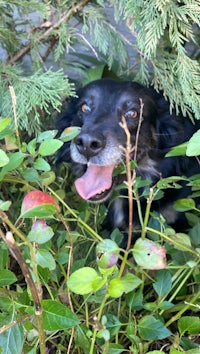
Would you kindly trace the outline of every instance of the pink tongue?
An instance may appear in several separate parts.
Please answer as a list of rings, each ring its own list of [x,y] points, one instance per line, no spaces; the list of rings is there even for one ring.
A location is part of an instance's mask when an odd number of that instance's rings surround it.
[[[85,174],[79,178],[75,181],[75,186],[77,190],[77,191],[82,198],[86,200],[110,188],[112,184],[112,173],[115,166],[107,166],[89,165]]]

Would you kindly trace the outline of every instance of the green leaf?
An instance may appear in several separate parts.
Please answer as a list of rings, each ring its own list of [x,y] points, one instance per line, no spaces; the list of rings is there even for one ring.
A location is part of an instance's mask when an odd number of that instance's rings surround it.
[[[7,127],[9,127],[7,126],[11,123],[11,119],[9,118],[1,118],[0,121],[0,132],[1,132]]]
[[[84,267],[82,268],[77,270],[73,273],[71,275],[68,281],[67,280],[67,284],[71,291],[72,291],[77,294],[84,295],[89,293],[93,291],[93,281],[95,285],[95,280],[99,279],[99,275],[98,274],[93,268],[88,267]]]
[[[199,334],[200,332],[200,318],[195,316],[182,316],[178,321],[178,326],[180,333],[181,337],[182,336],[187,332],[189,334]]]
[[[79,324],[79,320],[77,316],[63,304],[59,302],[51,300],[43,300],[42,303],[43,311],[44,325],[44,329],[48,331],[53,331],[65,329],[73,327],[78,325]]]
[[[143,293],[141,289],[142,288],[137,289],[139,290],[133,291],[127,294],[126,298],[126,302],[129,307],[133,310],[141,310],[143,307]]]
[[[122,282],[121,283],[121,279],[112,279],[109,283],[108,289],[108,293],[111,297],[115,298],[119,298],[123,294],[124,290],[124,286]]]
[[[17,280],[16,276],[9,270],[1,270],[0,273],[0,286],[5,286],[10,285],[16,282]]]
[[[51,169],[51,167],[48,162],[44,159],[40,157],[41,158],[37,158],[34,163],[34,168],[41,171],[50,171]]]
[[[143,281],[136,276],[130,273],[127,273],[125,276],[120,279],[122,284],[123,284],[125,294],[126,293],[130,292],[132,291],[138,287],[142,282]]]
[[[183,187],[181,185],[177,183],[177,181],[184,180],[186,179],[184,178],[183,178],[175,176],[170,176],[172,177],[164,178],[162,179],[157,182],[157,188],[159,189],[163,189],[172,188],[179,189]]]
[[[183,352],[184,351],[180,351],[174,348],[170,348],[170,354],[183,354]],[[184,353],[185,354],[186,354],[186,352]],[[196,354],[198,354],[197,352]],[[195,353],[194,352],[194,354],[195,354]]]
[[[37,182],[39,179],[39,175],[37,171],[33,168],[27,168],[25,169],[21,172],[23,177],[26,181],[33,182]]]
[[[155,283],[153,283],[153,287],[159,297],[161,297],[168,294],[170,292],[172,285],[172,278],[170,272],[167,270],[161,270],[157,272],[155,278]]]
[[[159,245],[154,242],[147,239],[143,240],[144,239],[139,238],[136,242],[133,248],[133,256],[135,259],[136,263],[145,269],[161,269],[166,268],[166,252],[165,248]]]
[[[48,250],[44,249],[39,249],[36,253],[36,260],[38,264],[39,265],[43,268],[48,268],[50,270],[54,270],[56,268],[56,264],[54,258],[50,252]]]
[[[180,199],[175,202],[174,205],[175,210],[182,212],[188,211],[190,210],[194,210],[195,208],[195,203],[193,199],[189,198],[182,198],[184,199]]]
[[[166,157],[179,156],[185,156],[188,143],[189,142],[186,142],[184,143],[174,147],[165,155]]]
[[[57,135],[58,131],[56,130],[50,130],[42,132],[38,135],[37,140],[37,142],[40,143],[45,140],[50,139],[52,139]]]
[[[2,167],[6,165],[9,161],[9,157],[7,155],[1,148],[0,150],[0,167]]]
[[[88,354],[89,353],[91,344],[87,334],[88,330],[88,328],[86,326],[82,325],[78,325],[76,328],[74,336],[76,345],[77,347],[79,346],[83,350],[84,354]]]
[[[5,202],[1,200],[0,201],[0,210],[5,211],[7,211],[12,203],[10,202],[12,201],[5,201]]]
[[[154,351],[150,351],[145,354],[165,354],[165,352],[158,350],[152,350]]]
[[[45,171],[47,172],[43,172],[40,176],[40,178],[42,185],[46,186],[49,185],[55,181],[56,177],[55,172],[53,171]]]
[[[8,164],[3,167],[0,173],[0,181],[2,180],[7,173],[18,168],[24,160],[25,154],[20,152],[15,152],[17,153],[13,153],[9,156],[9,160]]]
[[[200,155],[200,130],[197,131],[197,132],[193,134],[193,135],[190,139],[187,146],[186,155],[189,156],[196,156]]]
[[[41,142],[38,152],[41,156],[50,156],[54,154],[63,144],[64,143],[57,139],[47,139]]]
[[[159,308],[164,311],[171,309],[173,306],[174,308],[174,304],[168,301],[163,301],[159,303]]]
[[[122,345],[113,343],[109,343],[108,349],[106,346],[106,353],[109,354],[119,354],[124,352],[124,347]]]
[[[30,209],[26,211],[22,211],[20,215],[20,218],[52,218],[55,213],[57,210],[56,206],[52,204],[41,204],[43,205],[38,205],[33,207]]]
[[[107,314],[106,317],[106,324],[105,324],[107,329],[109,330],[111,336],[112,336],[116,335],[119,331],[122,324],[117,317],[111,314]]]
[[[191,245],[191,241],[190,237],[186,234],[182,233],[176,233],[172,235],[171,236],[171,240],[174,241],[175,241],[174,246],[176,249],[183,250],[185,245],[188,249],[189,248],[193,247]]]
[[[180,351],[174,348],[170,348],[170,354],[199,354],[200,352],[199,353],[199,348],[197,347],[198,348],[187,350],[186,350],[183,352],[182,350]],[[193,345],[194,347],[194,344]]]
[[[141,337],[145,340],[154,340],[163,339],[168,337],[172,334],[171,333],[164,325],[161,321],[150,315],[151,316],[145,316],[141,318],[142,319],[138,321],[138,330]]]
[[[94,292],[98,291],[100,289],[105,285],[106,281],[106,277],[103,277],[103,278],[100,276],[98,276],[92,283],[92,287]]]
[[[35,242],[39,244],[42,244],[48,241],[53,237],[54,233],[51,227],[46,224],[45,220],[41,220],[40,218],[40,220],[36,220],[33,224],[30,232],[29,233],[27,238],[32,242]]]
[[[60,138],[63,142],[67,142],[72,140],[73,139],[80,133],[80,129],[81,129],[80,127],[72,126],[70,127],[69,127],[65,129],[64,130],[61,135]]]
[[[23,326],[20,324],[18,324],[10,328],[6,331],[0,334],[0,349],[2,349],[2,353],[9,354],[18,354],[23,352],[24,337],[24,333]],[[15,319],[11,319],[12,322]]]
[[[94,67],[89,68],[87,71],[87,77],[84,79],[83,80],[82,84],[85,85],[92,81],[102,78],[102,75],[105,68],[105,65],[104,64],[100,64]]]
[[[28,143],[27,148],[28,152],[33,156],[37,155],[36,154],[36,138],[33,139]]]

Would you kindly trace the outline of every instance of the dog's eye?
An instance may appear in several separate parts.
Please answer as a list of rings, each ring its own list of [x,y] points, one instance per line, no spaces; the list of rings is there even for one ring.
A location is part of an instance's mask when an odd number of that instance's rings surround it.
[[[90,105],[89,107],[85,102],[83,105],[82,103],[81,110],[83,113],[90,113],[91,111]]]
[[[131,110],[127,111],[124,115],[124,116],[126,119],[131,118],[136,118],[138,114],[137,111],[133,110]]]

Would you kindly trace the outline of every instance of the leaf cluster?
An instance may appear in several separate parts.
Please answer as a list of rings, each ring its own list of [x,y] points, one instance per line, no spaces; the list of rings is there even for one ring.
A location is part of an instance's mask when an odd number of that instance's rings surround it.
[[[155,353],[159,347],[159,353],[181,354],[183,352],[190,354],[197,354],[199,350],[198,338],[200,329],[199,310],[199,288],[200,268],[199,247],[200,211],[193,197],[178,201],[175,206],[179,212],[186,212],[191,226],[188,234],[177,233],[167,225],[163,217],[150,211],[149,206],[154,198],[160,198],[166,188],[181,188],[179,181],[180,177],[175,176],[160,180],[146,196],[148,200],[145,216],[140,215],[141,225],[141,236],[129,251],[121,249],[118,245],[124,235],[117,229],[111,235],[101,226],[107,211],[103,205],[92,207],[78,198],[74,191],[68,164],[61,166],[60,174],[56,176],[52,163],[52,157],[65,141],[72,139],[77,130],[67,129],[60,139],[56,139],[56,131],[45,131],[27,142],[23,142],[11,128],[9,119],[3,119],[0,131],[2,144],[0,151],[1,160],[0,179],[1,183],[0,202],[0,295],[1,310],[0,319],[0,347],[3,351],[46,354],[47,351],[73,352],[78,349],[82,353],[107,352],[107,354],[128,352],[136,354],[143,353]],[[137,201],[139,215],[141,211],[138,190],[148,182],[137,178],[132,192]],[[184,182],[191,185],[194,195],[199,195],[199,176],[194,176]],[[191,140],[190,145],[196,146],[196,141]]]

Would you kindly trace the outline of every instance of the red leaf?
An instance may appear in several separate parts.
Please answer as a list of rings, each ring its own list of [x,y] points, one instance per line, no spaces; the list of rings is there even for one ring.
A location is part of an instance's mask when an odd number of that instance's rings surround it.
[[[35,190],[30,192],[24,197],[22,204],[21,211],[21,217],[43,217],[50,216],[56,212],[57,211],[59,211],[59,206],[57,202],[53,197],[46,193],[39,190]]]

